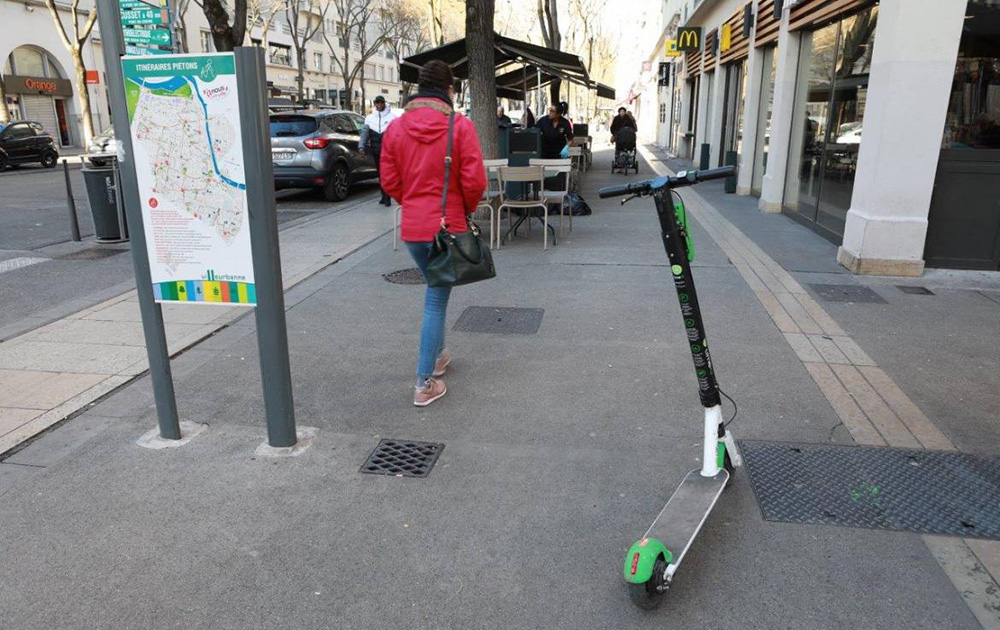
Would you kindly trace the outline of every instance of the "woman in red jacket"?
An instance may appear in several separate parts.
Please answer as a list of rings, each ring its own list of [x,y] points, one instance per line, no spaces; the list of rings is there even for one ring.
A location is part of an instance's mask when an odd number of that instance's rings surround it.
[[[474,211],[487,185],[482,153],[475,128],[470,120],[458,113],[454,114],[452,158],[445,216],[442,220],[441,205],[448,131],[453,99],[453,77],[450,66],[435,59],[424,66],[419,75],[418,92],[405,107],[405,113],[387,129],[382,141],[381,168],[382,187],[402,206],[401,235],[420,271],[425,274],[435,237],[443,223],[449,232],[460,233],[467,231],[467,216]],[[414,405],[425,406],[444,396],[447,387],[439,377],[443,376],[452,357],[444,348],[446,310],[451,287],[427,287],[422,321]]]

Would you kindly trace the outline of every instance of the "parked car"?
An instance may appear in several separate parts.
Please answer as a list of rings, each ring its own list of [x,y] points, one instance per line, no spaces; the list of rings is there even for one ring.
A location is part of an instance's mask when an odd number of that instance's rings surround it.
[[[15,121],[4,125],[0,123],[0,171],[5,171],[8,167],[31,162],[38,162],[47,168],[53,168],[58,163],[58,154],[53,137],[39,123],[31,121]]]
[[[87,155],[88,159],[94,166],[101,167],[107,165],[110,161],[110,157],[103,157],[111,152],[115,138],[114,126],[111,126],[98,135],[93,137],[87,147]]]
[[[360,134],[364,119],[356,113],[345,111],[311,110],[270,115],[270,130],[275,188],[317,188],[322,190],[326,200],[341,201],[347,198],[351,183],[378,177],[374,161],[370,153],[362,155],[359,149]]]

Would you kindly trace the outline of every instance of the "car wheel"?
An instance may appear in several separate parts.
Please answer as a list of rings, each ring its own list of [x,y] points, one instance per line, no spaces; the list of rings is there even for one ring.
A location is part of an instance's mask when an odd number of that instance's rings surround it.
[[[3,172],[7,170],[9,165],[7,156],[3,154],[0,154],[0,172]]]
[[[342,163],[338,163],[334,167],[330,174],[326,185],[324,189],[324,196],[326,200],[338,202],[343,201],[347,198],[349,190],[349,176],[347,166]]]
[[[46,168],[54,168],[58,161],[58,155],[54,152],[46,152],[42,157],[41,161],[41,165]]]

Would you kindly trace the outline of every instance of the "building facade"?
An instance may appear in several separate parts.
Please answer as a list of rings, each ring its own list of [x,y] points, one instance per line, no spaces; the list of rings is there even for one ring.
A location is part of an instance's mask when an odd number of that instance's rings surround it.
[[[40,0],[0,0],[0,63],[6,94],[5,105],[11,119],[26,119],[39,121],[64,149],[83,148],[85,141],[72,59],[60,38],[48,10]],[[267,44],[267,78],[272,97],[298,101],[297,71],[298,63],[294,50],[291,29],[283,9],[274,16],[265,32],[260,23],[248,30],[248,43]],[[305,46],[303,96],[309,103],[341,106],[347,101],[342,74],[333,58],[334,53],[344,58],[340,38],[330,37],[335,49],[330,49],[322,30]],[[380,94],[393,106],[401,101],[402,86],[398,79],[398,63],[389,45],[382,45],[366,64],[364,85],[356,78],[351,99],[354,109],[368,111],[374,98]],[[87,89],[90,96],[92,123],[97,134],[111,125],[99,27],[95,27],[93,34],[83,47],[83,60],[88,72]],[[184,45],[192,53],[215,51],[207,21],[199,7],[191,2],[185,14]],[[56,2],[65,26],[70,29],[71,17],[68,3]],[[354,64],[360,55],[358,42],[352,41],[350,64]],[[323,29],[336,32],[336,20],[324,20]],[[372,24],[368,32],[372,40],[377,38],[378,24]],[[83,0],[80,11],[83,16],[93,3]],[[299,22],[306,20],[303,12]]]
[[[761,211],[783,213],[839,245],[838,261],[854,273],[920,275],[925,266],[1000,270],[1000,68],[1000,0],[938,0],[930,3],[907,0],[667,0],[661,41],[649,59],[651,67],[669,63],[669,85],[657,85],[649,102],[643,102],[640,124],[655,123],[655,142],[703,167],[738,163],[738,194],[758,196]],[[700,28],[698,46],[676,57],[666,57],[666,44],[683,27]]]

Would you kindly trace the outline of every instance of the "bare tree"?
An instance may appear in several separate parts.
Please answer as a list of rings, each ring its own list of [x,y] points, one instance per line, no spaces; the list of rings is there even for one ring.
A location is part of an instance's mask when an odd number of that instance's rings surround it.
[[[422,17],[420,11],[412,0],[385,0],[380,10],[380,21],[382,38],[398,62],[408,55],[419,53],[430,47],[430,36],[427,23]],[[404,96],[409,94],[412,88],[412,84],[401,80],[402,92]]]
[[[304,74],[306,63],[306,44],[313,39],[324,26],[329,4],[324,3],[321,9],[318,5],[317,0],[289,0],[286,5],[285,15],[289,25],[297,62],[297,74],[296,78],[299,102],[304,101]]]
[[[232,51],[236,46],[242,45],[246,33],[247,23],[247,0],[233,0],[233,13],[231,19],[224,0],[194,0],[201,7],[208,22],[216,51],[224,52]]]
[[[557,0],[537,0],[537,12],[538,22],[541,29],[544,43],[547,48],[554,50],[561,50],[562,38],[559,26]],[[555,78],[550,85],[551,103],[559,102],[561,83],[560,78]]]
[[[269,35],[271,27],[277,15],[287,9],[287,4],[288,0],[248,0],[247,7],[247,16],[249,28],[257,27],[261,31],[260,46],[266,50],[269,45]]]
[[[466,0],[466,48],[468,57],[469,77],[469,86],[472,101],[471,118],[477,128],[484,157],[490,159],[498,157],[499,146],[496,113],[496,84],[494,52],[494,22],[495,0]]]
[[[172,8],[169,26],[174,38],[175,44],[179,53],[185,53],[189,52],[189,48],[187,40],[186,14],[191,0],[178,0]]]
[[[84,45],[89,38],[97,19],[97,10],[93,8],[84,16],[79,8],[80,0],[72,0],[68,8],[69,16],[71,20],[71,37],[63,22],[54,0],[45,0],[45,4],[55,24],[58,34],[69,52],[73,62],[77,96],[83,125],[84,139],[84,145],[88,144],[95,134],[93,125],[90,98],[86,82],[86,71],[82,54]],[[6,103],[4,99],[2,108],[6,109]]]
[[[330,0],[330,4],[334,9],[337,20],[337,33],[330,33],[324,28],[323,35],[331,54],[343,77],[347,103],[342,106],[353,110],[354,101],[353,89],[354,83],[363,71],[365,62],[375,54],[384,41],[380,36],[369,39],[367,30],[376,11],[375,0]],[[366,45],[360,44],[363,38]],[[356,54],[352,55],[352,47]]]
[[[429,0],[428,6],[432,41],[435,47],[440,46],[444,44],[442,9],[442,0]]]

